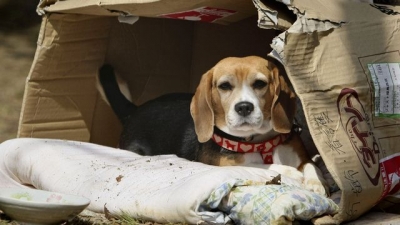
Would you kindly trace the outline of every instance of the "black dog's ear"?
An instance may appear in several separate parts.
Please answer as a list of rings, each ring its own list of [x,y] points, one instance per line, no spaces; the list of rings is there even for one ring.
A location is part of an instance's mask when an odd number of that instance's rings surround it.
[[[203,143],[207,141],[212,137],[214,126],[214,114],[211,101],[212,89],[211,91],[212,85],[213,71],[212,69],[205,73],[202,77],[199,85],[198,86],[194,96],[192,99],[190,109],[192,117],[194,121],[195,129],[199,142]]]
[[[274,66],[271,70],[273,75],[275,90],[271,111],[271,117],[273,124],[273,128],[276,132],[281,133],[289,133],[291,130],[296,109],[296,96],[294,92],[290,89],[285,80],[279,73],[278,68]]]

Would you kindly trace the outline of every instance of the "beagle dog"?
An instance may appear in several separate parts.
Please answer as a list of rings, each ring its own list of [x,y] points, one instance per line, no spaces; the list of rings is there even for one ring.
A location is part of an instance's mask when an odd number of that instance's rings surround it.
[[[118,147],[144,155],[175,154],[180,157],[218,166],[252,166],[275,170],[283,175],[294,176],[302,175],[304,186],[308,189],[321,194],[327,195],[327,185],[319,169],[310,160],[298,134],[292,130],[296,104],[296,96],[287,85],[277,66],[270,61],[255,56],[240,58],[229,57],[222,60],[202,76],[201,80],[194,95],[190,94],[168,94],[147,102],[139,106],[133,104],[123,96],[118,87],[112,66],[104,65],[99,72],[99,79],[107,100],[124,126]]]

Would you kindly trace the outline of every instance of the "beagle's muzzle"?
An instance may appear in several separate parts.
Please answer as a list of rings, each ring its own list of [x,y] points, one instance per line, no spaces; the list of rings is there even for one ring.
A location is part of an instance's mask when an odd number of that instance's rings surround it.
[[[111,66],[105,65],[100,69],[99,78],[107,98],[112,108],[123,124],[123,130],[118,147],[144,155],[175,154],[180,157],[213,165],[224,166],[234,165],[253,166],[271,169],[289,176],[297,176],[301,172],[306,188],[322,194],[327,194],[326,184],[319,170],[310,160],[299,136],[292,131],[294,116],[296,108],[296,95],[291,91],[276,65],[269,61],[255,56],[240,58],[225,58],[203,75],[194,95],[190,94],[168,94],[147,102],[140,106],[135,106],[123,96],[119,89]],[[272,160],[273,164],[264,164]],[[285,165],[290,167],[278,166]]]

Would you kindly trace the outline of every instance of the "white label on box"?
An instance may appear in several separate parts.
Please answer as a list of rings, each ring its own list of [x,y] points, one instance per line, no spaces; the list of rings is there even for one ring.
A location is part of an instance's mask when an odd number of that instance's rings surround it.
[[[400,63],[377,63],[375,64],[368,64],[368,68],[371,74],[371,77],[374,85],[375,95],[375,116],[386,117],[400,117]]]

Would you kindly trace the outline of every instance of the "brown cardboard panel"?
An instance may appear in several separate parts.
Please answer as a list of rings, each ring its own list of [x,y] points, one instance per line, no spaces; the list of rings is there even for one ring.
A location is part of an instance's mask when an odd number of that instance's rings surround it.
[[[117,147],[118,145],[119,137],[122,130],[122,126],[120,122],[117,118],[114,113],[111,109],[110,106],[105,103],[104,100],[99,97],[97,97],[95,104],[92,121],[92,124],[90,128],[90,142],[99,144],[107,146]]]
[[[106,57],[107,63],[113,65],[120,76],[126,79],[130,87],[133,102],[140,104],[159,95],[172,92],[189,92],[190,74],[192,63],[193,23],[188,21],[147,18],[140,18],[139,21],[132,25],[124,24],[119,23],[116,19],[112,27],[110,40]]]
[[[389,196],[386,198],[373,208],[373,211],[384,212],[390,213],[397,214],[400,219],[400,207],[397,206],[400,204],[400,199],[395,197]]]
[[[389,225],[400,224],[400,215],[398,214],[387,213],[379,212],[370,212],[363,216],[359,219],[358,220],[345,223],[345,225],[377,225],[375,224],[384,225]]]
[[[274,36],[276,36],[277,32],[273,30],[269,30],[259,29],[257,26],[257,21],[256,17],[252,17],[227,26],[222,26],[215,24],[199,23],[195,23],[195,28],[193,40],[193,51],[191,72],[192,76],[190,87],[191,91],[195,90],[199,82],[201,76],[205,73],[221,59],[227,57],[241,57],[251,55],[257,55],[265,58],[271,49],[270,44]]]
[[[27,92],[32,94],[25,100],[24,115],[22,122],[20,137],[42,137],[75,140],[90,142],[113,146],[117,146],[117,142],[121,127],[119,122],[111,110],[99,97],[97,90],[94,86],[94,79],[87,79],[85,80],[61,80],[57,82],[53,81],[43,81],[29,85]]]
[[[93,75],[93,65],[104,59],[104,54],[100,54],[106,51],[107,47],[107,41],[109,29],[109,18],[105,18],[81,16],[62,16],[55,14],[50,16],[45,28],[43,30],[43,38],[38,45],[38,50],[35,57],[36,62],[29,78],[30,80],[81,77]]]
[[[134,102],[139,104],[164,93],[177,92],[194,92],[201,76],[221,59],[230,56],[236,56],[257,55],[265,57],[270,50],[269,43],[275,35],[275,31],[258,29],[255,16],[226,26],[207,23],[200,23],[176,20],[141,18],[134,25],[123,24],[114,22],[106,61],[115,67],[118,73],[128,81]]]
[[[75,136],[76,140],[88,141],[90,136],[89,130],[86,128],[91,126],[92,120],[92,114],[91,112],[94,107],[93,96],[98,95],[92,84],[93,80],[80,80],[76,81],[66,80],[59,80],[58,82],[52,81],[30,82],[26,90],[30,95],[25,98],[24,105],[24,115],[21,119],[20,133],[18,137],[44,137],[55,138],[59,135],[59,139],[67,139]],[[85,95],[84,89],[91,89],[91,96]],[[58,131],[53,133],[51,131]]]
[[[287,33],[284,51],[284,60],[291,80],[297,93],[302,100],[306,117],[314,140],[328,168],[342,191],[341,205],[341,212],[334,217],[339,221],[355,219],[375,205],[384,196],[394,189],[397,183],[394,169],[398,163],[398,148],[400,133],[399,125],[400,121],[398,117],[384,117],[378,116],[374,113],[375,105],[374,85],[368,68],[368,64],[386,63],[391,62],[400,63],[397,53],[400,49],[400,34],[392,31],[398,30],[398,16],[386,14],[367,4],[359,4],[355,11],[353,5],[340,2],[333,11],[340,15],[353,13],[353,16],[342,17],[350,20],[339,27],[325,31],[308,33]],[[376,16],[369,18],[369,22],[361,21],[360,14]],[[329,15],[318,14],[319,19],[327,18],[332,19]]]
[[[292,0],[291,5],[299,10],[301,14],[304,14],[307,18],[319,20],[327,20],[336,23],[351,21],[353,22],[358,21],[370,21],[370,17],[371,18],[381,17],[383,15],[379,15],[379,10],[369,10],[367,17],[362,9],[373,8],[369,3],[361,3],[361,1],[352,1],[340,0],[336,1],[322,0],[309,1],[305,0]],[[353,10],[355,9],[360,9],[362,10]]]
[[[107,16],[129,15],[147,17],[160,17],[161,15],[178,12],[189,11],[204,7],[208,7],[220,9],[231,10],[235,12],[235,13],[229,16],[217,19],[214,22],[222,24],[227,24],[232,23],[256,14],[253,3],[247,0],[224,0],[214,1],[210,0],[204,1],[171,0],[153,1],[105,1],[91,0],[87,1],[71,0],[66,1],[58,1],[54,3],[52,1],[50,5],[40,4],[39,11],[44,12],[55,12]]]
[[[53,14],[44,19],[41,28],[36,55],[27,81],[20,121],[18,137],[44,137],[88,141],[99,138],[91,137],[92,133],[93,120],[99,112],[95,112],[96,102],[99,97],[95,84],[95,78],[99,66],[103,63],[107,48],[109,28],[109,18],[104,18],[89,16],[65,15]],[[105,136],[103,143],[115,143],[115,139],[110,142]],[[120,127],[116,126],[117,131]]]

